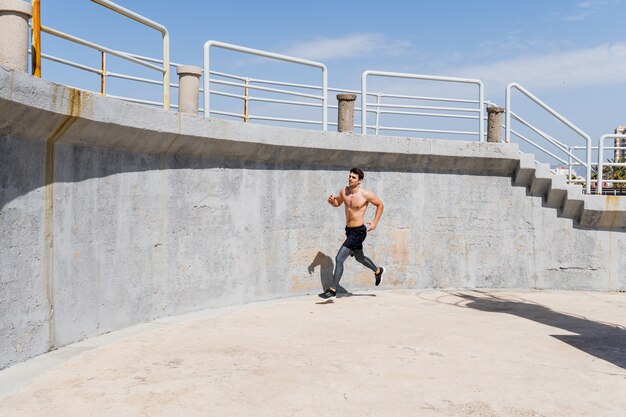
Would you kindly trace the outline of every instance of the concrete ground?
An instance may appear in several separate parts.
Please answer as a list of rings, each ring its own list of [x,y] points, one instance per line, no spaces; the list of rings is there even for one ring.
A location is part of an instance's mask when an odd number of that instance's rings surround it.
[[[569,416],[625,416],[626,404],[626,293],[485,290],[478,291],[396,290],[359,293],[324,303],[314,295],[214,310],[153,322],[78,343],[0,372],[0,415],[5,417],[140,416],[470,416],[492,417]]]

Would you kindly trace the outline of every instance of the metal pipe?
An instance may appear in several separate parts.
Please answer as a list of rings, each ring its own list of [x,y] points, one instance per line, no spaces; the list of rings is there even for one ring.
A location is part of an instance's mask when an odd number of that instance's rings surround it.
[[[567,126],[583,138],[586,142],[586,193],[590,195],[591,189],[591,164],[592,150],[591,137],[584,132],[567,119],[561,115],[527,90],[518,83],[510,83],[506,89],[506,137],[507,143],[510,139],[510,128],[511,106],[511,90],[514,88],[533,101],[549,113]]]
[[[69,41],[97,50],[106,52],[110,54],[158,71],[163,72],[163,68],[148,63],[134,57],[129,54],[111,49],[95,43],[84,40],[49,27],[42,25],[41,28],[42,31]]]
[[[169,45],[169,33],[166,27],[132,11],[116,4],[108,0],[91,0],[91,1],[143,24],[162,33],[163,39],[163,74],[164,100],[163,105],[165,110],[169,110],[170,106],[169,90],[170,78]]]
[[[105,86],[106,88],[106,53],[102,51],[101,54],[101,95],[104,96],[106,95]]]
[[[462,78],[426,75],[367,70],[362,73],[361,84],[361,132],[366,135],[367,131],[367,78],[369,76],[375,76],[399,78],[446,82],[459,83],[474,84],[478,85],[479,91],[479,100],[478,98],[479,107],[478,111],[479,115],[479,132],[478,130],[479,141],[484,141],[484,86],[481,80]],[[475,111],[477,110],[461,109],[459,111]],[[393,107],[400,107],[398,105]]]
[[[244,123],[247,123],[248,119],[248,104],[249,94],[248,90],[249,80],[247,79],[245,80],[244,95],[244,120],[243,118]]]
[[[607,139],[626,139],[626,135],[612,134],[605,134],[600,137],[598,147],[597,179],[596,194],[602,194],[603,170],[603,165],[612,166],[626,166],[626,163],[615,163],[605,164],[603,163],[604,157],[604,141]],[[613,183],[617,180],[607,181]],[[616,182],[625,182],[619,180]],[[616,147],[620,149],[624,147],[622,147]]]
[[[204,72],[205,76],[203,81],[204,95],[204,113],[205,117],[210,117],[210,52],[210,48],[215,47],[254,55],[318,68],[322,69],[322,127],[323,131],[327,130],[328,87],[327,82],[327,69],[325,65],[321,63],[269,52],[211,40],[204,43]]]
[[[95,68],[90,67],[68,60],[67,60],[50,55],[43,53],[40,55],[45,59],[56,62],[66,65],[89,72],[91,72],[100,75],[102,70]]]
[[[33,13],[32,17],[31,40],[31,67],[32,75],[41,78],[41,23],[40,0],[32,0],[32,7]]]

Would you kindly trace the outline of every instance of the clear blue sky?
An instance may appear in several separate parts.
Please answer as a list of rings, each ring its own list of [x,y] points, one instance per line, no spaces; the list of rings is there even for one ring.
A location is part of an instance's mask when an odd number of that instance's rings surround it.
[[[626,124],[626,38],[623,20],[626,15],[626,0],[578,0],[474,1],[454,0],[399,2],[337,1],[214,1],[117,0],[119,4],[166,26],[171,35],[171,60],[183,64],[202,65],[202,45],[211,39],[322,62],[329,68],[329,83],[335,87],[360,88],[360,74],[366,69],[477,78],[485,82],[487,99],[504,106],[504,88],[510,82],[520,83],[596,139],[603,133],[611,133],[618,124]],[[160,58],[160,36],[88,0],[42,0],[42,24],[115,48]],[[92,60],[95,54],[64,46],[54,47],[54,41],[44,39],[43,51],[83,54]],[[44,77],[61,77],[50,64],[44,63]],[[99,88],[96,79],[91,89]]]

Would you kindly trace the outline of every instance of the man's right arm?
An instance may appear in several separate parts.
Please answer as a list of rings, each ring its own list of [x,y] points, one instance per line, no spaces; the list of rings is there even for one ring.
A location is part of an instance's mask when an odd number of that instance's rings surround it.
[[[343,203],[343,199],[341,190],[337,196],[330,195],[327,200],[329,204],[330,204],[334,207],[338,207]]]

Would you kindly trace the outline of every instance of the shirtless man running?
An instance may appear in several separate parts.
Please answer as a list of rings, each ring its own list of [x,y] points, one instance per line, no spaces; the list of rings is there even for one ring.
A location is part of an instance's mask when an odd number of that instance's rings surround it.
[[[337,196],[330,195],[327,202],[333,206],[338,208],[341,204],[345,204],[346,226],[346,239],[337,253],[332,285],[318,296],[325,300],[336,295],[336,291],[343,272],[343,264],[349,255],[353,255],[357,261],[373,271],[375,275],[375,285],[379,286],[384,272],[384,267],[377,267],[369,258],[364,255],[362,244],[366,237],[368,231],[373,231],[376,227],[384,209],[384,204],[375,194],[360,187],[365,174],[359,168],[351,168],[349,176],[349,185],[342,188]],[[364,223],[364,216],[370,202],[376,207],[375,216],[368,229]]]

